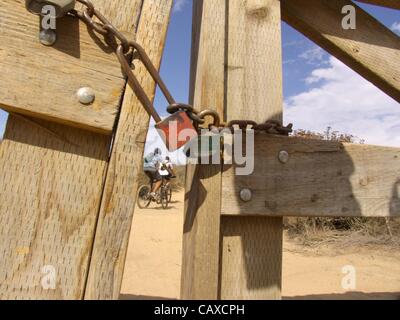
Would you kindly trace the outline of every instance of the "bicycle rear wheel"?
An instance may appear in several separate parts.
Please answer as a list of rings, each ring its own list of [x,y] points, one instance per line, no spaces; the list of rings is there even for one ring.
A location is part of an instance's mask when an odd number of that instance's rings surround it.
[[[140,209],[144,209],[148,208],[151,202],[151,199],[150,194],[151,190],[149,186],[145,185],[139,188],[137,195],[137,203]]]
[[[169,199],[168,188],[162,188],[161,192],[160,190],[161,200],[161,204],[163,209],[167,209],[169,204]]]

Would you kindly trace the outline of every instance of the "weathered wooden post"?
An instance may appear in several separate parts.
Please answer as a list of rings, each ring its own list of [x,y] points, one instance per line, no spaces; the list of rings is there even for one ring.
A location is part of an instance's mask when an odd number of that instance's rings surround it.
[[[138,173],[141,168],[143,149],[147,131],[148,117],[130,88],[125,91],[125,79],[113,50],[103,43],[101,37],[76,18],[66,17],[57,22],[57,42],[52,47],[45,47],[38,41],[39,19],[26,11],[23,0],[16,1],[6,0],[0,2],[0,48],[0,106],[11,112],[3,142],[0,148],[0,184],[3,189],[0,196],[0,298],[5,299],[77,299],[118,298],[134,207]],[[94,5],[118,28],[136,39],[148,52],[155,64],[159,66],[172,4],[172,0],[93,0]],[[135,71],[148,93],[154,96],[155,87],[151,78],[137,62]],[[95,93],[95,101],[90,105],[82,105],[75,94],[82,87],[90,87]]]
[[[245,1],[203,0],[196,1],[194,7],[191,98],[196,108],[215,107],[218,112],[227,116],[225,120],[242,119],[254,120],[259,122],[272,119],[282,120],[282,94],[281,27],[280,2],[276,0],[251,0]],[[187,173],[187,190],[185,211],[182,282],[182,298],[195,299],[279,299],[281,294],[282,238],[282,218],[242,216],[230,217],[221,215],[222,185],[222,166],[218,165],[189,167]]]

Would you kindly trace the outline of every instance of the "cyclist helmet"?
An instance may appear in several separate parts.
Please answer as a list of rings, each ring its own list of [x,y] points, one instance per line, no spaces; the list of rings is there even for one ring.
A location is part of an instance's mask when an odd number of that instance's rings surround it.
[[[154,154],[157,155],[162,155],[162,152],[160,148],[156,148],[154,151]]]

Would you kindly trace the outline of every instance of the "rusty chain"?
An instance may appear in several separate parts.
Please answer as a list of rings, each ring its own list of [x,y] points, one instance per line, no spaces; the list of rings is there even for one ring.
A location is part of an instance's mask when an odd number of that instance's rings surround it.
[[[226,124],[221,122],[219,114],[214,110],[209,110],[199,111],[189,104],[176,103],[170,92],[161,77],[159,72],[154,66],[143,47],[139,45],[136,41],[129,40],[101,13],[97,10],[91,1],[87,0],[76,0],[85,7],[82,12],[75,9],[70,11],[70,14],[78,18],[99,34],[103,36],[108,44],[114,49],[123,70],[128,79],[128,83],[131,85],[139,99],[148,113],[153,117],[156,123],[161,121],[151,102],[140,83],[133,73],[131,66],[131,59],[139,59],[143,64],[164,95],[169,105],[167,109],[168,113],[173,114],[179,111],[185,111],[188,115],[197,130],[201,129],[200,125],[205,125],[207,116],[213,119],[212,123],[208,127],[211,129],[220,131],[227,128],[231,130],[237,129],[242,130],[252,129],[256,131],[260,131],[272,134],[284,135],[288,136],[292,132],[293,125],[283,126],[280,121],[272,120],[259,124],[254,121],[246,120],[235,120]]]

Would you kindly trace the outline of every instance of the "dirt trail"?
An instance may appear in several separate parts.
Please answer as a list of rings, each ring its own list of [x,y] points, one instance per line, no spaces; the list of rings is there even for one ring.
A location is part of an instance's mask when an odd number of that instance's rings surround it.
[[[285,239],[284,243],[283,266],[283,296],[287,299],[400,299],[400,253],[390,253],[367,248],[358,251],[350,248],[337,254],[335,250],[326,248],[322,252],[303,252],[302,247]],[[147,210],[137,210],[135,214],[122,289],[121,299],[179,299],[183,214],[183,192],[174,195],[174,200],[169,210],[164,211],[153,206]],[[346,292],[341,285],[343,277],[342,268],[347,265],[354,266],[356,271],[356,290],[352,292]]]

